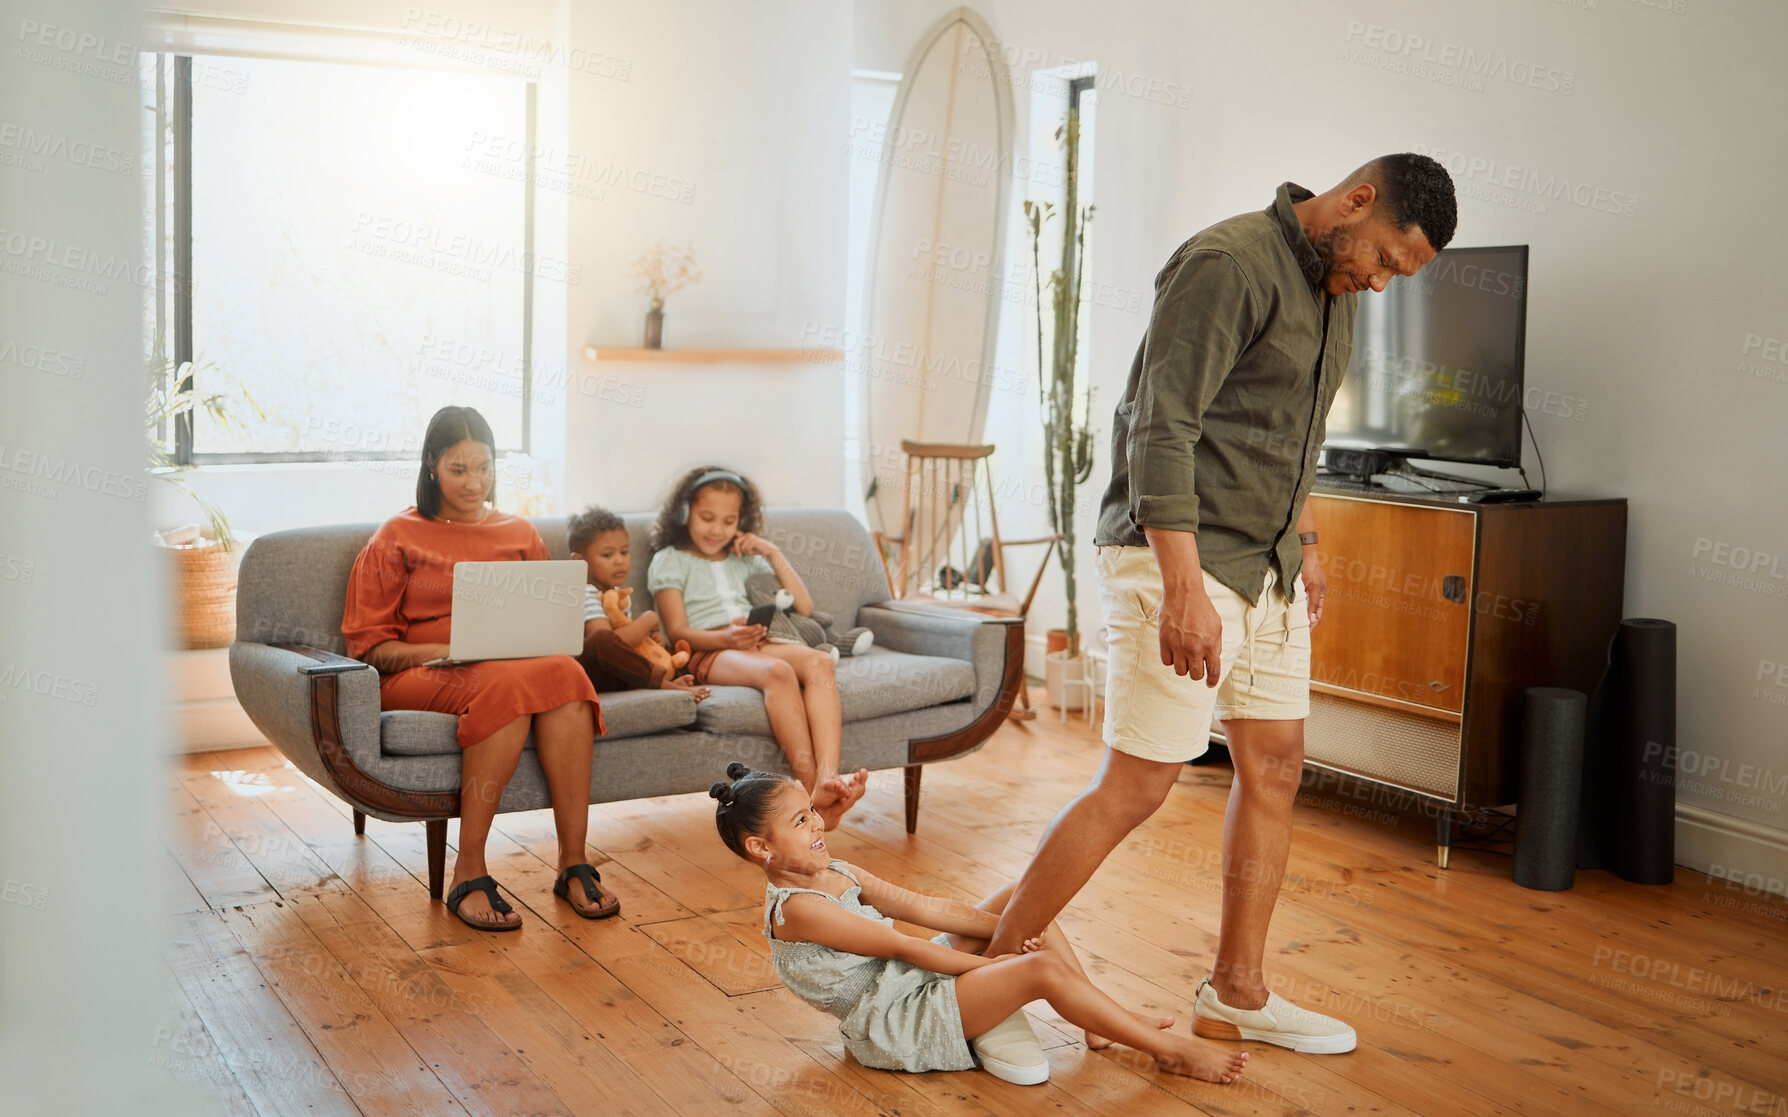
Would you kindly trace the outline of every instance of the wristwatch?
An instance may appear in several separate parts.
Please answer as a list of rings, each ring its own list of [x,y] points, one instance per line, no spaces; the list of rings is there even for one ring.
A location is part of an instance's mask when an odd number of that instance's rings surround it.
[[[1309,532],[1300,532],[1298,536],[1301,545],[1308,546],[1317,544],[1318,540],[1318,534],[1314,531]]]

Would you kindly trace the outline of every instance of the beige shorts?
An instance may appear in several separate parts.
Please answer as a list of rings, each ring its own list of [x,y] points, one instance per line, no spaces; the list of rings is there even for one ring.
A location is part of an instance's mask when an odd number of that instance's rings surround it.
[[[1311,644],[1305,596],[1288,605],[1276,588],[1277,574],[1269,569],[1256,607],[1205,572],[1205,588],[1220,617],[1222,645],[1218,685],[1176,674],[1172,666],[1162,664],[1158,613],[1163,597],[1162,575],[1151,548],[1107,546],[1099,548],[1095,560],[1108,644],[1104,741],[1111,748],[1144,759],[1180,763],[1205,752],[1213,719],[1300,720],[1308,717]]]

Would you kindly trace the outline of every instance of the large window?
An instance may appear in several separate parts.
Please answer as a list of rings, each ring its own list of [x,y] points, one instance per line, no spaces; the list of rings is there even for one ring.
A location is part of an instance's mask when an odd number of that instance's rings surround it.
[[[202,409],[167,432],[169,450],[182,462],[263,461],[415,456],[428,415],[448,403],[476,406],[491,423],[500,451],[526,451],[530,387],[527,321],[534,277],[564,280],[563,263],[539,258],[532,252],[528,181],[532,172],[530,87],[519,79],[262,58],[155,58],[158,190],[151,191],[151,225],[163,231],[151,359],[173,370],[189,359],[197,395],[220,395],[234,422],[220,424]]]

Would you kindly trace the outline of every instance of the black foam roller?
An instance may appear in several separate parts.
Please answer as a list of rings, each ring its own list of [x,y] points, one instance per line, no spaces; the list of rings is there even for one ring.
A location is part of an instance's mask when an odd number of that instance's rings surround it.
[[[1583,752],[1578,822],[1577,869],[1606,869],[1612,861],[1612,788],[1614,780],[1614,763],[1609,753],[1606,729],[1608,719],[1611,669],[1605,669],[1590,699]]]
[[[1613,829],[1613,804],[1617,765],[1613,755],[1611,727],[1616,706],[1624,699],[1625,683],[1617,680],[1612,655],[1616,638],[1610,638],[1609,660],[1590,698],[1585,736],[1578,831],[1578,869],[1608,869],[1612,863]]]
[[[1525,690],[1523,714],[1523,759],[1513,871],[1513,881],[1526,888],[1555,891],[1572,888],[1576,870],[1577,833],[1588,697],[1580,692],[1561,688],[1536,687]]]
[[[1610,649],[1610,672],[1622,685],[1611,701],[1607,750],[1614,763],[1611,867],[1621,878],[1638,883],[1665,884],[1673,881],[1676,744],[1676,627],[1670,622],[1646,617],[1623,620]]]
[[[1590,702],[1579,818],[1578,868],[1611,868],[1629,880],[1663,884],[1673,879],[1674,841],[1675,698],[1675,626],[1670,622],[1647,618],[1624,619],[1610,642],[1607,666]]]

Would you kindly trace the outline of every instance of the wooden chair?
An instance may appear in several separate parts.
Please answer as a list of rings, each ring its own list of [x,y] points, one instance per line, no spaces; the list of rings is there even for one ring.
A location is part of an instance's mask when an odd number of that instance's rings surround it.
[[[906,460],[901,533],[874,532],[892,598],[978,612],[986,615],[1025,618],[1060,538],[1059,533],[1024,539],[1001,539],[992,478],[987,462],[995,446],[922,443],[902,440]],[[1006,548],[1042,544],[1047,546],[1021,599],[1009,584]],[[1020,721],[1036,717],[1024,687],[1010,716]]]

